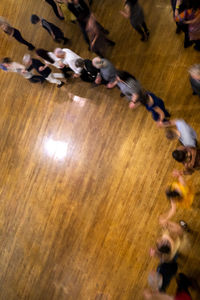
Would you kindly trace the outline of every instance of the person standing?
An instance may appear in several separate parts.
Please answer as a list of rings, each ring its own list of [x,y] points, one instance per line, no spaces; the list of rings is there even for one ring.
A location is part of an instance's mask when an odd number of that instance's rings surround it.
[[[77,59],[75,62],[76,67],[78,68],[82,68],[80,77],[83,81],[93,83],[95,82],[97,75],[99,72],[99,70],[93,66],[92,61],[88,59],[82,60],[84,59]]]
[[[69,49],[65,48],[61,49],[62,48],[57,48],[54,50],[54,54],[55,54],[57,58],[59,58],[62,64],[70,68],[74,73],[73,77],[79,77],[81,74],[82,68],[76,66],[76,60],[78,59],[82,59],[81,57]]]
[[[52,8],[54,12],[58,19],[59,18],[60,20],[64,20],[64,16],[63,16],[61,11],[59,7],[54,0],[43,0],[46,2],[50,5],[51,5]]]
[[[31,22],[32,24],[36,24],[39,23],[51,36],[57,43],[61,43],[62,40],[64,45],[69,42],[69,39],[65,37],[63,32],[58,27],[42,18],[38,17],[37,15],[33,14],[31,17]]]
[[[97,57],[95,57],[92,61],[93,66],[98,69],[99,69],[99,73],[97,75],[95,82],[97,85],[102,84],[106,84],[107,88],[112,88],[114,87],[114,83],[116,79],[116,76],[117,72],[115,68],[112,63],[108,60],[103,58]]]
[[[190,78],[189,78],[193,92],[193,95],[198,95],[200,98],[200,64],[196,64],[192,65],[189,69],[189,72]]]
[[[176,120],[171,120],[165,123],[161,123],[163,124],[160,126],[167,128],[166,131],[166,136],[169,140],[178,139],[180,143],[184,146],[192,147],[196,147],[197,145],[197,135],[194,129],[190,126],[182,119],[174,119]]]
[[[52,73],[51,69],[50,68],[45,66],[40,60],[32,58],[31,57],[29,54],[25,54],[23,58],[23,62],[26,66],[26,70],[30,72],[33,68],[34,69],[42,76],[43,76],[45,80],[49,81],[51,83],[57,84],[58,89],[64,85],[64,82],[61,81],[56,78],[63,78],[63,75],[60,73]]]
[[[30,43],[23,38],[19,30],[11,26],[6,22],[2,22],[4,21],[0,22],[0,26],[3,31],[8,35],[14,38],[20,43],[25,45],[29,48],[27,49],[32,51],[36,48]]]
[[[42,76],[36,75],[26,70],[25,66],[19,63],[15,62],[14,62],[9,58],[7,57],[3,59],[0,65],[0,68],[4,70],[4,71],[17,73],[24,77],[24,78],[28,80],[32,83],[40,83],[42,84],[45,80]]]
[[[125,2],[124,11],[120,11],[120,12],[125,18],[129,18],[132,26],[141,36],[141,41],[147,41],[150,33],[145,22],[144,17],[144,13],[142,7],[139,5],[138,0],[126,0]]]

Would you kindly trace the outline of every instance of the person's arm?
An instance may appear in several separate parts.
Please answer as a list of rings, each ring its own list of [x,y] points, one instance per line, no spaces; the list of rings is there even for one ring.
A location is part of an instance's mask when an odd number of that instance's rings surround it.
[[[169,211],[168,212],[163,214],[159,217],[159,221],[161,225],[165,226],[168,221],[169,220],[173,217],[176,212],[176,202],[174,201],[172,200],[174,199],[170,199],[171,206]]]
[[[126,6],[125,4],[124,11],[120,11],[121,15],[122,15],[126,18],[130,18],[130,8],[127,4]]]
[[[158,123],[159,122],[163,122],[163,121],[165,117],[164,113],[160,108],[156,106],[155,108],[154,106],[154,110],[158,113],[159,117]]]
[[[56,4],[58,12],[60,16],[60,17],[64,18],[64,16],[60,7],[58,3],[56,2],[58,1],[54,1]]]
[[[32,64],[27,68],[25,69],[28,71],[30,71],[34,68]]]
[[[184,22],[184,24],[193,24],[197,22],[199,19],[200,21],[200,13],[198,13],[196,17],[194,19],[190,20]]]
[[[92,42],[91,41],[91,46],[90,47],[92,51],[94,46],[94,45],[99,35],[97,34],[96,34]]]
[[[41,71],[45,70],[48,66],[48,64],[44,64],[46,65],[39,67],[39,71]]]
[[[102,80],[102,78],[99,72],[96,77],[95,82],[96,84],[100,84]]]
[[[176,2],[175,13],[174,12],[175,16],[176,18],[179,14],[179,8],[182,1],[181,0],[177,0]]]
[[[166,122],[162,122],[160,125],[160,127],[167,128],[173,127],[176,126],[176,120],[170,120]]]

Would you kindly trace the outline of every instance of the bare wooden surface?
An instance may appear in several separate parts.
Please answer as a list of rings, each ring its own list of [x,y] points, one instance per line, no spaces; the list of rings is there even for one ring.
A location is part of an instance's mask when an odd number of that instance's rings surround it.
[[[182,168],[172,160],[171,154],[178,142],[170,142],[166,140],[163,130],[159,129],[143,107],[131,112],[125,98],[120,98],[118,89],[108,90],[104,87],[93,88],[88,84],[76,80],[58,90],[55,85],[49,83],[33,85],[19,75],[0,71],[1,96],[0,109],[0,158],[1,164],[0,185],[0,299],[5,300],[27,299],[34,300],[52,299],[61,300],[115,300],[142,299],[142,291],[147,285],[147,277],[149,272],[156,269],[157,261],[149,258],[149,248],[155,240],[159,231],[157,217],[169,207],[164,193],[166,186],[172,179],[171,173],[174,168]],[[166,105],[173,117],[184,118],[200,135],[199,116],[200,103],[198,98],[192,96],[187,70],[190,65],[199,62],[199,53],[190,48],[183,49],[183,35],[176,35],[170,4],[168,0],[155,0],[141,1],[151,33],[150,40],[146,43],[142,43],[128,21],[119,14],[119,10],[123,8],[122,0],[94,0],[93,10],[98,19],[110,32],[110,38],[116,42],[116,47],[107,55],[117,68],[127,70],[136,76],[146,88],[165,100]],[[62,22],[57,19],[50,6],[43,1],[35,0],[24,1],[0,0],[0,14],[7,18],[12,25],[21,30],[23,36],[37,47],[53,50],[58,45],[53,42],[46,31],[36,25],[30,24],[30,14],[35,13],[58,25],[71,40],[70,48],[84,58],[91,58],[95,56],[89,52],[77,25]],[[194,231],[191,237],[191,248],[187,256],[180,260],[179,270],[198,278],[200,267],[200,237],[199,233],[200,221],[199,172],[195,172],[190,179],[197,193],[191,210],[178,210],[175,220],[184,219]],[[0,32],[0,58],[7,56],[20,63],[27,50],[25,46],[18,44],[15,40]],[[175,284],[171,285],[169,292],[173,292]],[[51,149],[55,144],[59,152]],[[194,299],[200,299],[194,291]]]

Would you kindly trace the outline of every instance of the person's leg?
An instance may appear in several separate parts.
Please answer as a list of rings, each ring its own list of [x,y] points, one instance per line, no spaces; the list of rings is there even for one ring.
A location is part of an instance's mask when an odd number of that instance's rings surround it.
[[[147,36],[149,36],[150,33],[148,28],[147,27],[146,22],[145,24],[145,20],[142,24],[142,26]]]
[[[30,50],[34,50],[35,48],[32,44],[28,42],[24,39],[23,38],[19,30],[18,30],[14,28],[14,32],[13,36],[18,42],[23,44],[29,47],[27,48]]]
[[[174,258],[174,260],[168,263],[162,263],[157,267],[157,271],[161,276],[162,274],[162,284],[159,290],[160,291],[165,292],[170,283],[171,279],[176,275],[178,269],[178,265]]]
[[[115,46],[115,42],[107,38],[106,37],[106,42],[111,46]]]
[[[145,35],[144,31],[143,31],[141,26],[139,25],[133,28],[141,35],[141,41],[145,41]]]
[[[44,0],[50,5],[51,5],[55,14],[60,20],[64,20],[64,17],[60,16],[58,11],[56,3],[52,0]]]
[[[64,78],[64,75],[61,73],[52,73],[53,77],[56,78]]]
[[[188,289],[191,285],[191,283],[189,279],[185,274],[181,273],[179,273],[176,282],[177,280],[177,289],[176,294],[184,292],[188,294],[189,296],[190,294]]]
[[[62,81],[59,80],[55,78],[53,73],[50,73],[48,77],[44,78],[49,82],[55,84],[57,84],[57,86],[61,86],[62,85]]]
[[[28,79],[31,83],[41,83],[42,84],[45,80],[45,78],[41,76],[37,75],[33,75],[32,77]]]
[[[89,39],[85,28],[86,26],[85,22],[79,21],[78,21],[80,28],[83,34],[84,39],[89,46],[90,44]]]
[[[184,42],[184,48],[186,48],[190,47],[193,43],[191,40],[190,42],[188,24],[181,24],[181,28],[184,33],[185,37]]]
[[[198,40],[194,41],[195,44],[194,49],[198,51],[200,51],[200,40]]]

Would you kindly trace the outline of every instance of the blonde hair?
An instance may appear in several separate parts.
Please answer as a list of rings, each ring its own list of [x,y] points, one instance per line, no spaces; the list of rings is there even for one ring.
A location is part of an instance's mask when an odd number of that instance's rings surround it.
[[[195,74],[195,75],[200,77],[200,64],[196,64],[192,65],[189,69],[190,70],[188,70],[190,75]]]

